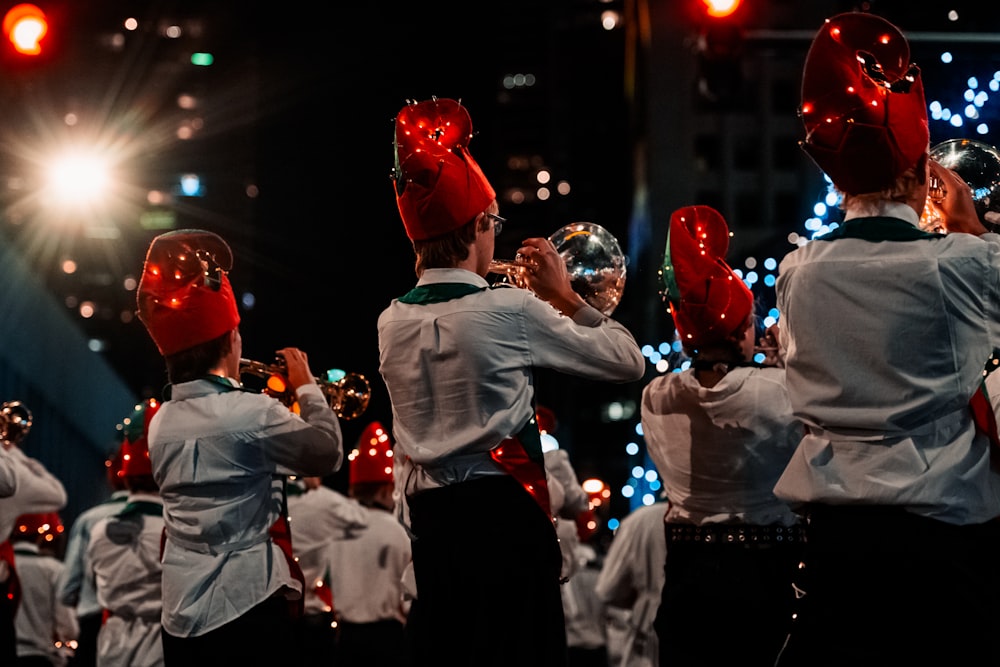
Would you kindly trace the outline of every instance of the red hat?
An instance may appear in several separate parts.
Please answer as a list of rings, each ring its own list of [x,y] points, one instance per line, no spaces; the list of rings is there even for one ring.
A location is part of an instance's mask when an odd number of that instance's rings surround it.
[[[350,461],[349,484],[370,482],[383,483],[393,483],[393,458],[392,443],[388,433],[378,421],[371,423],[366,427],[358,441],[357,447],[349,456]]]
[[[17,517],[11,537],[13,539],[18,539],[34,541],[43,536],[46,541],[51,542],[60,534],[64,532],[64,527],[58,512],[48,512],[46,513],[35,513],[23,514]]]
[[[236,328],[240,321],[236,301],[227,275],[233,260],[230,248],[222,238],[211,232],[189,229],[165,233],[154,238],[148,250],[137,296],[138,316],[146,327],[162,355],[168,356],[214,339]]]
[[[467,110],[456,100],[434,98],[420,103],[410,102],[398,114],[395,121],[395,168],[393,172],[397,204],[407,235],[411,241],[425,240],[441,236],[470,222],[496,199],[495,191],[468,150],[468,145],[473,135],[471,118]]]
[[[753,295],[741,278],[723,261],[728,251],[729,229],[720,212],[708,206],[690,206],[678,209],[671,216],[662,273],[665,289],[663,294],[683,344],[697,348],[722,342],[729,336],[742,329],[753,308]]]
[[[806,129],[806,138],[800,145],[841,191],[851,195],[875,192],[891,186],[899,175],[913,166],[928,149],[929,133],[924,91],[919,68],[911,63],[908,42],[899,29],[884,19],[868,13],[851,12],[837,15],[827,20],[815,37],[804,63],[800,112]]]
[[[121,461],[120,477],[127,478],[152,475],[152,468],[149,456],[147,436],[150,422],[160,407],[160,403],[155,399],[148,399],[137,406],[129,418],[125,420],[125,438],[120,449]]]

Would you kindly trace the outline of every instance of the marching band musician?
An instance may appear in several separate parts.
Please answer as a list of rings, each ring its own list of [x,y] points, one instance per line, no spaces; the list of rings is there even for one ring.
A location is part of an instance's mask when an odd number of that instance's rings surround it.
[[[15,664],[16,654],[14,620],[21,597],[21,590],[14,559],[13,547],[10,540],[19,515],[57,512],[65,507],[68,497],[62,482],[45,468],[41,462],[25,454],[22,444],[30,431],[33,421],[32,413],[23,402],[15,400],[0,404],[0,455],[7,463],[13,473],[14,492],[7,496],[0,495],[0,664]]]
[[[101,519],[116,514],[123,509],[127,501],[128,492],[122,471],[124,441],[105,461],[106,479],[111,490],[110,497],[78,514],[71,525],[63,561],[65,566],[59,581],[58,594],[64,604],[75,608],[80,629],[79,636],[72,660],[73,667],[96,667],[97,638],[103,619],[103,610],[98,602],[93,580],[85,571],[85,560],[93,526]]]
[[[802,606],[780,666],[996,663],[1000,648],[992,636],[1000,618],[997,566],[1000,557],[1000,476],[991,442],[995,424],[981,387],[985,362],[1000,344],[1000,236],[987,232],[977,217],[968,184],[930,160],[927,110],[919,68],[911,61],[907,40],[897,27],[877,16],[856,12],[830,17],[815,36],[804,63],[801,110],[806,132],[803,148],[843,195],[844,222],[835,230],[789,253],[782,261],[776,286],[788,386],[793,410],[807,430],[774,491],[796,505],[808,519],[802,585]],[[945,235],[924,232],[917,226],[927,198],[930,175],[945,181]]]
[[[121,483],[126,487],[126,501],[117,512],[100,518],[93,523],[84,556],[85,579],[94,583],[97,602],[103,611],[95,649],[95,664],[105,667],[158,667],[163,664],[161,621],[162,613],[162,568],[160,562],[160,547],[164,524],[162,502],[157,485],[153,477],[148,448],[148,426],[161,404],[155,399],[148,399],[137,405],[124,426],[124,440],[121,446]]]
[[[393,445],[388,431],[376,420],[365,427],[350,458],[348,495],[367,509],[367,527],[360,531],[338,531],[329,551],[330,570],[339,621],[336,666],[341,667],[402,667],[407,664],[404,631],[409,603],[404,594],[403,575],[411,563],[411,544],[409,535],[394,515]]]
[[[306,584],[303,614],[298,621],[298,639],[304,664],[336,664],[335,651],[338,632],[335,611],[339,606],[333,595],[330,552],[332,541],[340,534],[364,531],[368,522],[368,513],[359,503],[323,484],[322,478],[314,476],[289,480],[286,487],[289,518],[294,554],[302,571]]]
[[[179,230],[155,236],[148,250],[137,295],[138,315],[165,360],[169,384],[163,404],[150,425],[148,440],[153,474],[164,502],[165,540],[163,555],[163,645],[165,665],[288,664],[296,663],[297,646],[271,638],[289,638],[302,609],[304,578],[293,556],[284,502],[284,480],[289,475],[324,476],[338,470],[344,458],[340,423],[311,372],[305,352],[291,346],[280,350],[299,405],[299,415],[266,394],[243,391],[238,379],[242,346],[237,305],[227,273],[233,263],[230,247],[220,236],[203,230]]]
[[[414,665],[565,665],[566,641],[560,589],[561,556],[552,520],[535,412],[532,368],[541,367],[590,379],[623,383],[641,379],[645,359],[629,330],[585,302],[571,287],[567,267],[549,238],[526,238],[518,252],[528,260],[527,290],[507,285],[491,288],[485,279],[502,223],[494,190],[467,148],[473,128],[468,111],[456,100],[435,98],[405,105],[395,119],[395,193],[400,216],[416,257],[416,288],[389,303],[378,319],[380,370],[391,401],[402,519],[411,529],[417,597],[411,606],[407,627]]]
[[[802,539],[798,516],[772,490],[802,435],[802,425],[793,417],[781,367],[755,365],[754,294],[724,260],[729,246],[729,228],[719,212],[708,206],[687,206],[674,211],[670,218],[663,269],[664,294],[683,348],[692,361],[687,371],[656,376],[642,391],[641,418],[648,451],[661,476],[667,500],[664,519],[666,554],[663,585],[654,623],[660,666],[684,667],[704,664],[713,637],[724,636],[726,641],[711,648],[712,659],[720,664],[771,667],[787,635],[795,601],[793,581],[801,557]]]

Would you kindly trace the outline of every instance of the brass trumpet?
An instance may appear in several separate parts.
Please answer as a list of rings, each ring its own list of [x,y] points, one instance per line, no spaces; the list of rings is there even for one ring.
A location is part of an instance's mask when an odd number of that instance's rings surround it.
[[[370,397],[370,384],[364,375],[356,373],[344,373],[337,380],[314,378],[327,398],[331,408],[341,419],[350,420],[359,416],[366,410]],[[263,392],[277,399],[290,408],[296,403],[294,388],[288,385],[287,368],[282,359],[270,365],[244,358],[240,358],[239,375],[251,375],[264,379],[266,383]],[[327,371],[328,378],[339,372]]]
[[[615,237],[605,228],[595,223],[587,222],[575,222],[564,226],[548,237],[565,262],[573,289],[589,304],[608,316],[615,310],[622,296],[626,277],[626,259]],[[524,257],[518,257],[514,260],[493,259],[489,267],[489,272],[506,277],[507,281],[519,287],[527,287],[525,272],[531,265]]]

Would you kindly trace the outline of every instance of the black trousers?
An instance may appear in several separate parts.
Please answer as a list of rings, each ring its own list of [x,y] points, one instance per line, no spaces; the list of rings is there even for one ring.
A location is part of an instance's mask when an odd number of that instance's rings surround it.
[[[297,643],[293,641],[295,628],[286,598],[274,596],[224,626],[200,636],[183,638],[173,636],[165,631],[161,632],[164,656],[165,667],[244,667],[248,665],[292,665],[300,663],[300,652]]]
[[[670,540],[669,524],[665,524],[667,539],[667,556],[665,564],[665,581],[654,625],[659,641],[659,665],[666,667],[699,667],[705,665],[739,665],[743,667],[772,667],[788,635],[795,610],[796,598],[793,582],[802,554],[802,542],[770,542],[765,546],[723,542],[691,542]]]
[[[1000,622],[1000,522],[959,526],[913,514],[900,508],[815,506],[808,510],[807,539],[801,585],[805,593],[787,645],[779,660],[780,667],[881,667],[888,665],[963,665],[1000,663],[996,631]]]
[[[484,478],[423,492],[408,499],[414,539],[412,553],[418,597],[411,606],[406,627],[412,666],[476,667],[564,667],[567,663],[566,635],[560,587],[561,554],[552,521],[518,482],[507,475]]]

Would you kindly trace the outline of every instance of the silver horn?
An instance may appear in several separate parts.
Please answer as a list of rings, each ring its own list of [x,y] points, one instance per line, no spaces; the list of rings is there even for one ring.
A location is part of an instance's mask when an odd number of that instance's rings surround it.
[[[591,305],[609,317],[618,305],[623,293],[626,276],[626,259],[616,238],[604,227],[592,222],[575,222],[564,226],[548,237],[565,262],[573,289]],[[505,276],[509,282],[519,287],[526,288],[525,272],[527,265],[523,260],[495,260],[490,263],[489,272]]]

